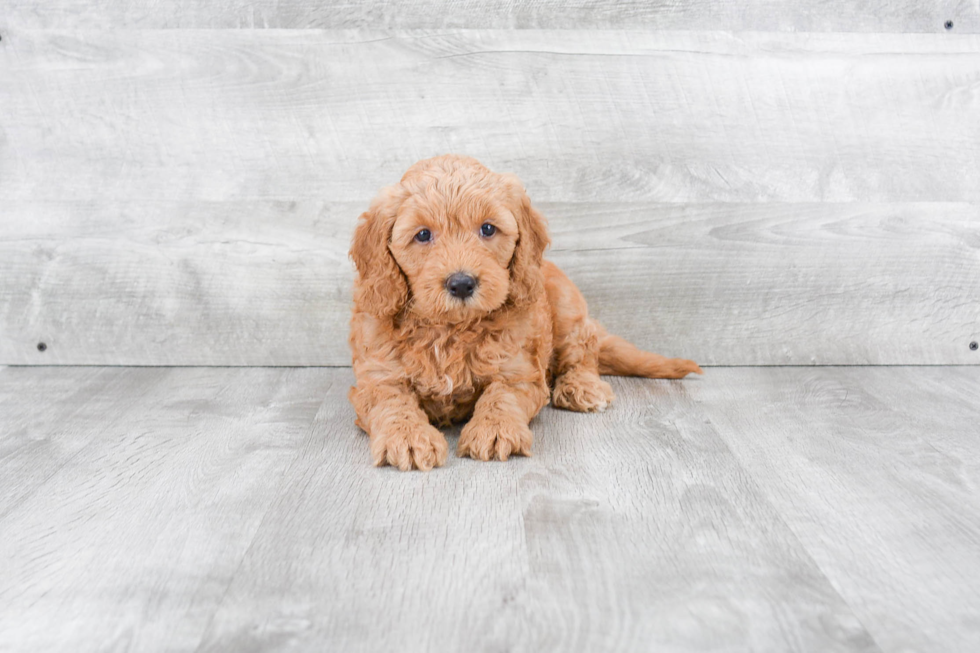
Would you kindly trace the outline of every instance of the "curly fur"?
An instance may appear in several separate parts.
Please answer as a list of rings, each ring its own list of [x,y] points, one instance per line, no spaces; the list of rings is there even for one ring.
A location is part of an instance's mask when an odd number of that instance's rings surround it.
[[[382,190],[357,223],[350,253],[357,270],[350,338],[356,384],[348,394],[357,414],[357,424],[368,433],[373,464],[428,470],[445,462],[449,445],[436,427],[469,419],[461,433],[456,454],[483,460],[530,454],[532,435],[528,423],[550,399],[557,407],[584,412],[604,410],[614,398],[610,386],[599,377],[600,373],[677,379],[701,370],[693,361],[667,358],[640,350],[606,331],[588,315],[586,302],[574,284],[555,266],[542,258],[549,241],[545,219],[535,210],[517,177],[492,172],[470,157],[447,155],[418,162],[408,170],[399,183]],[[461,271],[477,279],[475,294],[463,301],[446,291],[446,278]],[[481,226],[489,221],[497,230],[490,238],[481,234]],[[415,237],[422,228],[430,231],[431,240],[420,243]]]

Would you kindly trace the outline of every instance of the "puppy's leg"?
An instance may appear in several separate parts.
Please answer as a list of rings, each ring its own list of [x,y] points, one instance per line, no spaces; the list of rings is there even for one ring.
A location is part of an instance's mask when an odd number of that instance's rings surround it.
[[[496,458],[504,462],[511,455],[529,455],[533,437],[528,423],[548,401],[548,389],[542,374],[538,381],[512,383],[502,380],[493,382],[486,388],[475,406],[473,416],[463,429],[458,443],[457,454],[485,461]]]
[[[447,456],[448,444],[443,434],[430,424],[414,393],[402,386],[390,385],[369,385],[365,387],[352,387],[349,396],[358,415],[358,425],[369,434],[372,459],[375,466],[390,464],[404,471],[415,468],[426,471],[444,464]]]
[[[582,412],[602,411],[613,401],[614,395],[610,386],[599,377],[599,340],[600,328],[588,315],[587,304],[576,286],[553,264],[547,263],[544,267],[548,297],[552,312],[554,345],[551,368],[554,379],[553,404],[557,407]]]

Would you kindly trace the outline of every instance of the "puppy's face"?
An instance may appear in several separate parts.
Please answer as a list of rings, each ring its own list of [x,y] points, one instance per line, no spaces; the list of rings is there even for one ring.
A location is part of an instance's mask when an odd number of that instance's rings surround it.
[[[512,175],[494,173],[470,157],[446,155],[418,162],[407,171],[399,183],[383,189],[359,219],[349,252],[359,274],[354,286],[354,299],[357,309],[389,320],[405,309],[432,322],[453,323],[481,317],[507,303],[517,308],[528,306],[543,294],[542,254],[549,241],[545,220],[533,207],[519,180]]]
[[[510,292],[510,269],[519,237],[519,227],[512,195],[507,186],[497,183],[474,183],[469,179],[455,180],[450,178],[438,183],[420,183],[400,206],[392,229],[389,250],[408,282],[414,312],[436,321],[457,322],[491,312],[504,304]]]

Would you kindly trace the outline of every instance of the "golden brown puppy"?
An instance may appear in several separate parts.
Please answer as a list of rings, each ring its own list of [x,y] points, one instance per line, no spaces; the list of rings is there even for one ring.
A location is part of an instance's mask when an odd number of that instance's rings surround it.
[[[448,442],[435,426],[469,419],[460,436],[457,454],[484,460],[529,454],[533,435],[527,424],[551,398],[556,407],[585,412],[604,410],[614,398],[613,392],[598,374],[677,378],[702,370],[693,362],[640,351],[627,341],[609,334],[588,315],[586,302],[574,284],[554,265],[541,258],[549,240],[544,219],[532,206],[520,181],[515,176],[494,173],[472,158],[448,155],[422,161],[411,167],[398,184],[383,189],[357,223],[350,254],[357,269],[350,337],[356,383],[348,395],[357,413],[357,423],[369,436],[373,464],[428,470],[445,462]]]

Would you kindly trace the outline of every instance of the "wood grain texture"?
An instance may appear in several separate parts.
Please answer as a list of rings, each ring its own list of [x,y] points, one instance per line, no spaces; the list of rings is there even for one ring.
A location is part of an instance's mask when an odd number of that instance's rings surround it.
[[[98,430],[82,426],[88,424],[105,428],[130,413],[144,395],[154,390],[160,383],[161,373],[156,370],[92,368],[34,371],[17,368],[0,368],[0,412],[3,416],[0,440],[0,465],[3,471],[3,491],[0,495],[0,519],[32,496],[98,436]]]
[[[331,388],[334,379],[317,371],[274,369],[101,369],[24,368],[4,370],[0,378],[0,496],[17,495],[0,518],[0,556],[4,570],[0,578],[0,651],[194,650],[240,562],[324,396],[343,401],[345,388]],[[76,393],[59,396],[77,382]]]
[[[0,651],[158,650],[179,651],[467,650],[482,651],[927,651],[972,652],[980,625],[980,445],[976,437],[980,368],[714,369],[699,379],[680,382],[612,379],[618,401],[603,415],[580,415],[546,408],[535,421],[535,456],[490,464],[450,457],[446,467],[427,474],[373,468],[345,397],[350,370],[0,368],[0,496],[20,491],[26,476],[8,473],[13,465],[61,464],[1,516]]]
[[[461,30],[394,32],[291,30],[171,30],[37,31],[11,29],[0,42],[0,200],[244,200],[251,199],[365,201],[419,158],[449,152],[470,153],[495,169],[517,172],[537,201],[800,202],[980,201],[980,35],[931,35],[509,30]]]
[[[350,365],[347,336],[353,268],[346,255],[354,222],[367,205],[309,203],[14,203],[10,205],[0,247],[5,260],[0,263],[0,350],[4,361],[34,364],[239,365]],[[36,348],[41,340],[48,346],[43,353]]]
[[[773,503],[884,651],[943,651],[971,653],[980,641],[980,455],[978,440],[980,372],[977,368],[927,368],[913,369],[852,368],[809,370],[712,370],[712,383],[699,384],[699,403],[707,418]]]
[[[878,651],[877,647],[732,458],[717,436],[692,415],[680,415],[684,393],[666,392],[666,386],[618,383],[621,410],[598,418],[548,410],[537,419],[535,457],[490,465],[451,457],[446,467],[428,475],[370,469],[366,439],[350,427],[350,408],[322,411],[290,478],[262,526],[203,641],[200,651],[278,650],[637,651],[651,650]]]
[[[971,0],[868,1],[858,3],[839,0],[794,3],[777,0],[748,0],[736,3],[719,0],[693,0],[685,2],[666,0],[574,0],[570,2],[503,0],[462,0],[433,2],[376,0],[365,2],[294,0],[175,0],[168,3],[111,1],[49,0],[41,4],[33,0],[8,0],[1,20],[13,27],[80,29],[85,28],[418,28],[430,29],[459,28],[601,28],[690,30],[878,32],[942,32],[946,20],[953,19],[957,32],[976,32],[980,26],[980,8]]]
[[[539,202],[549,221],[554,244],[549,254],[582,289],[594,315],[609,328],[652,350],[693,358],[707,365],[840,364],[978,364],[980,355],[967,347],[980,336],[980,206],[960,203],[896,204],[633,204]],[[346,255],[352,228],[366,202],[47,202],[13,201],[4,204],[5,220],[0,226],[0,362],[14,364],[350,365],[347,330],[353,272]]]

